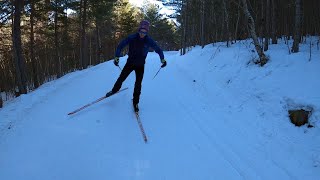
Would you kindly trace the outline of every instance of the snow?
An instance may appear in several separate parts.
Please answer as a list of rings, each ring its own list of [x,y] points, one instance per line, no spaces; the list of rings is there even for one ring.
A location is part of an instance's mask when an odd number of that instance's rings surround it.
[[[164,52],[168,65],[153,79],[160,66],[159,56],[155,53],[149,53],[145,70],[140,105],[140,116],[149,141],[145,144],[138,126],[131,104],[135,75],[131,74],[122,86],[130,88],[70,116],[66,114],[105,95],[112,87],[120,72],[111,61],[80,71],[69,74],[57,80],[45,84],[35,91],[5,103],[4,108],[0,109],[0,180],[45,180],[130,179],[207,179],[275,179],[290,180],[294,179],[315,180],[320,179],[320,90],[319,51],[315,45],[312,51],[312,59],[309,60],[309,43],[302,44],[300,53],[289,54],[287,45],[281,42],[277,45],[270,45],[270,49],[267,53],[271,60],[263,68],[250,62],[256,55],[251,51],[253,47],[249,40],[239,42],[228,48],[224,43],[211,44],[202,49],[196,46],[184,56],[180,56],[178,52]],[[297,127],[290,123],[287,110],[302,107],[314,110],[309,120],[313,128]],[[121,57],[120,66],[124,66],[127,57]]]

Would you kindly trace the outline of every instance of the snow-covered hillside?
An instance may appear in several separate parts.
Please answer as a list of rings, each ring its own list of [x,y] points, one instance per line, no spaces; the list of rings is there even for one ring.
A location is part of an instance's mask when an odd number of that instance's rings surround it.
[[[164,52],[168,63],[167,67],[161,70],[156,78],[152,79],[161,65],[157,53],[149,53],[145,70],[140,105],[140,116],[149,142],[145,145],[131,106],[135,75],[131,74],[122,86],[129,89],[102,101],[71,116],[66,115],[70,112],[105,95],[112,87],[120,72],[110,61],[85,70],[72,73],[42,86],[38,90],[5,103],[4,108],[0,109],[0,180],[71,180],[104,179],[125,180],[129,179],[150,180],[166,179],[171,180],[248,179],[315,180],[320,179],[320,70],[320,52],[314,47],[310,62],[308,45],[301,45],[301,53],[289,54],[287,44],[272,45],[267,53],[271,60],[263,68],[249,62],[255,56],[249,41],[241,41],[229,48],[220,43],[208,45],[203,49],[196,47],[183,56],[176,52]],[[288,109],[304,107],[304,105],[314,109],[309,121],[313,128],[293,126],[288,116]],[[120,59],[120,66],[124,67],[126,56]]]

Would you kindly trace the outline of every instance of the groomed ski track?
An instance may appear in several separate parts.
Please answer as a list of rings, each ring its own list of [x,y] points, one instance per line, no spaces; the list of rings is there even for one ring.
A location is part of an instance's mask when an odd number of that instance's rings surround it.
[[[149,54],[142,86],[142,91],[140,107],[140,117],[148,138],[148,144],[144,143],[132,109],[131,102],[135,76],[133,72],[122,86],[130,88],[71,116],[67,113],[105,94],[112,86],[119,74],[119,69],[109,62],[81,71],[70,74],[58,80],[46,84],[36,91],[15,100],[2,110],[2,114],[7,114],[10,122],[7,126],[1,127],[0,146],[0,180],[8,177],[12,180],[51,180],[55,179],[64,180],[88,180],[117,179],[162,180],[181,179],[185,180],[236,179],[275,179],[288,180],[301,178],[299,174],[287,169],[287,162],[279,161],[276,156],[269,153],[276,151],[283,155],[286,149],[272,149],[265,137],[269,136],[273,144],[291,143],[290,139],[282,141],[273,137],[272,131],[263,128],[258,122],[266,123],[268,117],[262,116],[263,102],[260,107],[252,105],[250,100],[259,101],[259,97],[252,97],[243,92],[237,94],[218,83],[208,86],[215,83],[216,78],[188,71],[185,66],[180,65],[182,59],[176,60],[179,52],[166,52],[166,57],[168,64],[153,81],[152,78],[160,66],[158,55],[154,53]],[[122,57],[119,64],[123,67],[126,59]],[[310,169],[306,173],[312,174],[314,170]],[[16,113],[14,117],[10,116],[12,112]],[[248,119],[242,123],[240,119]]]

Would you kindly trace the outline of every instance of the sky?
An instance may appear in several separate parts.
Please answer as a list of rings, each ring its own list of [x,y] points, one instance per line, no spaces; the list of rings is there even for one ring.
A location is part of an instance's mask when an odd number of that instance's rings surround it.
[[[174,13],[176,11],[172,10],[171,10],[163,5],[162,2],[161,2],[154,0],[146,0],[149,1],[151,3],[159,5],[160,9],[161,8],[160,12],[161,14],[170,15]],[[129,0],[129,2],[133,5],[137,6],[138,7],[142,7],[144,0]]]
[[[135,74],[131,73],[122,86],[125,90],[72,115],[67,114],[103,96],[109,91],[120,74],[120,70],[110,61],[83,70],[70,73],[56,80],[46,83],[36,90],[6,103],[0,110],[0,180],[69,180],[73,179],[82,180],[94,179],[171,180],[217,179],[238,180],[278,179],[285,180],[318,180],[320,176],[320,78],[319,48],[312,46],[311,61],[309,52],[310,38],[305,44],[301,44],[299,53],[288,54],[288,47],[281,39],[277,45],[271,45],[266,53],[271,59],[263,68],[251,62],[256,56],[251,40],[239,41],[228,48],[225,43],[210,44],[202,48],[198,46],[192,48],[186,55],[182,56],[176,51],[164,52],[167,63],[166,68],[160,69],[161,65],[159,55],[153,52],[149,52],[146,63],[140,102],[140,116],[148,141],[144,143],[133,109],[131,100],[134,88]],[[306,126],[297,127],[292,124],[288,116],[288,109],[313,109],[309,121],[313,128]],[[127,56],[120,57],[120,68],[124,66]],[[153,79],[159,69],[159,74]]]

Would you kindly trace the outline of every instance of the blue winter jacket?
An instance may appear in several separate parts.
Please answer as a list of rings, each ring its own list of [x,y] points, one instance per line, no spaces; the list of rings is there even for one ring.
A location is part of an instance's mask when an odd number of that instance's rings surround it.
[[[123,48],[127,46],[129,43],[129,49],[127,63],[133,64],[137,66],[141,66],[145,64],[145,60],[147,56],[149,49],[149,47],[153,48],[159,55],[160,59],[164,59],[164,55],[163,52],[152,38],[147,35],[143,38],[140,38],[139,33],[135,33],[135,34],[130,35],[125,39],[120,42],[116,50],[115,57],[120,57],[121,52]]]

